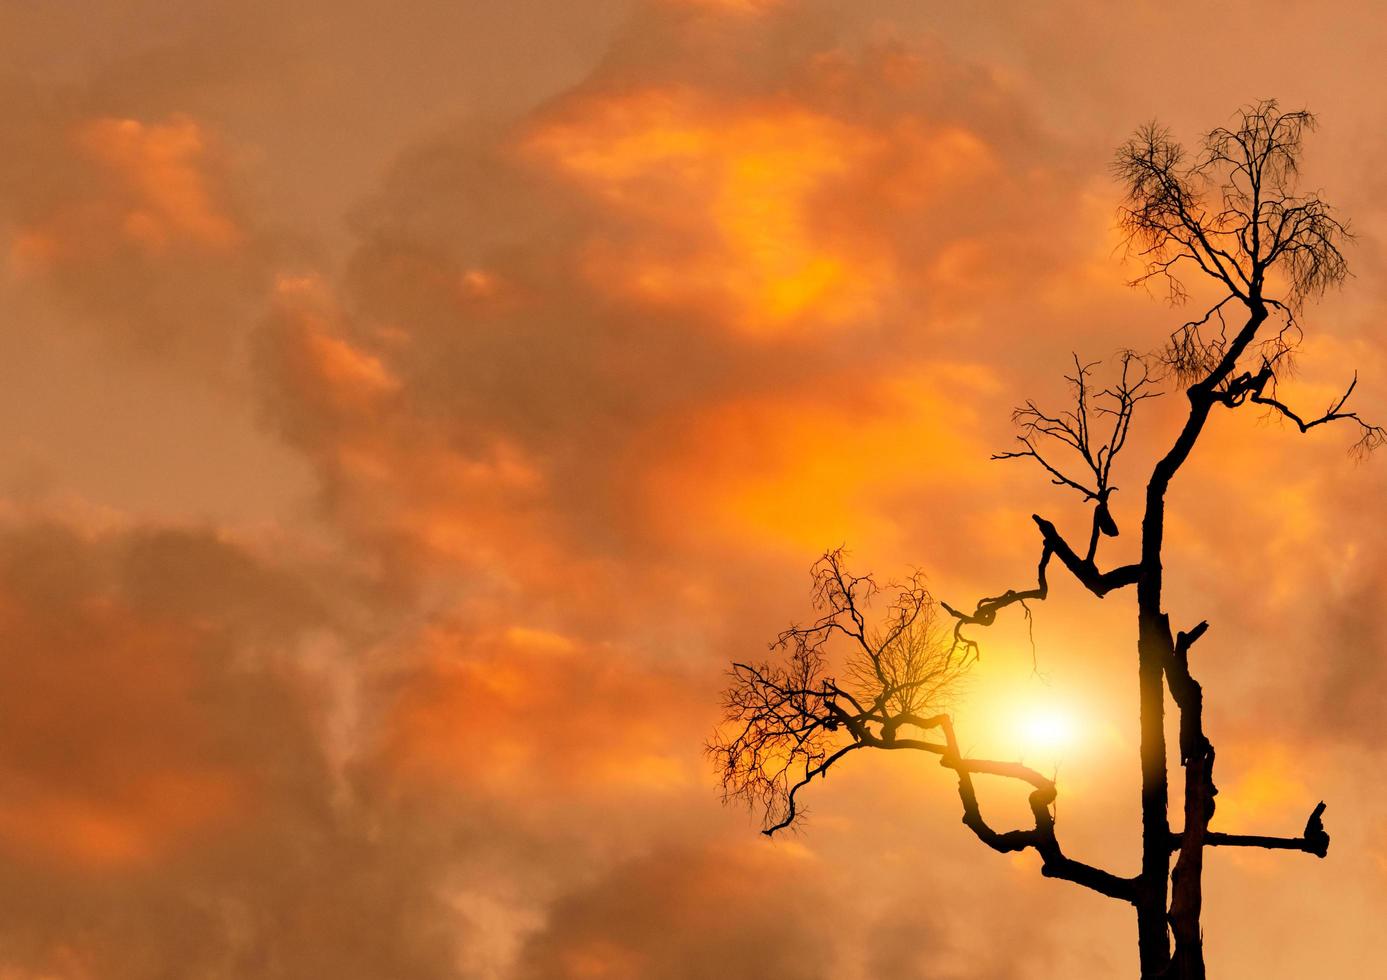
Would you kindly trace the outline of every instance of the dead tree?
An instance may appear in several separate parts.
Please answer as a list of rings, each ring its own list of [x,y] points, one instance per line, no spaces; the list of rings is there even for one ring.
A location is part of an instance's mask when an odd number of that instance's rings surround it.
[[[844,758],[865,748],[932,752],[957,778],[964,823],[985,845],[1002,852],[1035,848],[1045,876],[1065,879],[1135,907],[1142,978],[1203,978],[1201,923],[1203,850],[1213,845],[1289,849],[1325,857],[1329,842],[1318,803],[1299,836],[1254,836],[1209,830],[1215,807],[1214,750],[1202,719],[1203,692],[1191,669],[1191,649],[1208,628],[1207,621],[1176,631],[1162,607],[1165,506],[1169,488],[1216,412],[1254,405],[1306,431],[1337,420],[1355,427],[1354,453],[1365,454],[1387,442],[1387,432],[1346,409],[1357,376],[1322,414],[1311,417],[1289,406],[1277,393],[1302,336],[1299,318],[1305,302],[1344,280],[1346,227],[1317,195],[1297,189],[1302,139],[1315,125],[1309,112],[1282,112],[1273,100],[1241,108],[1232,127],[1214,129],[1191,154],[1155,124],[1143,128],[1118,150],[1112,170],[1126,193],[1118,215],[1130,252],[1143,267],[1134,284],[1164,283],[1177,304],[1190,298],[1189,281],[1213,289],[1206,312],[1176,328],[1163,348],[1151,355],[1121,354],[1113,383],[1096,390],[1093,365],[1075,359],[1072,409],[1051,415],[1029,402],[1015,412],[1020,448],[993,458],[1032,460],[1059,487],[1079,494],[1092,508],[1085,544],[1076,549],[1053,523],[1035,514],[1040,550],[1035,586],[981,598],[969,609],[936,604],[953,622],[945,630],[919,577],[896,589],[881,630],[870,629],[864,609],[878,589],[869,576],[851,576],[837,550],[814,566],[817,622],[785,631],[774,645],[782,660],[734,665],[725,703],[727,724],[711,744],[726,794],[762,808],[768,835],[791,825],[800,813],[799,792]],[[1002,610],[1047,598],[1050,564],[1055,560],[1096,598],[1131,587],[1136,591],[1142,824],[1140,868],[1126,877],[1068,857],[1056,839],[1055,782],[1020,764],[969,758],[961,753],[947,708],[979,647],[969,629],[990,626]],[[1179,433],[1151,468],[1142,503],[1139,560],[1105,569],[1098,560],[1102,539],[1120,534],[1113,512],[1112,462],[1124,447],[1136,407],[1166,386],[1182,392],[1189,406]],[[1028,787],[1034,827],[998,832],[984,820],[972,783],[980,775],[1017,779]],[[1182,828],[1170,827],[1165,717],[1167,689],[1178,715],[1178,755],[1184,771]],[[835,637],[850,646],[841,682],[829,652]]]

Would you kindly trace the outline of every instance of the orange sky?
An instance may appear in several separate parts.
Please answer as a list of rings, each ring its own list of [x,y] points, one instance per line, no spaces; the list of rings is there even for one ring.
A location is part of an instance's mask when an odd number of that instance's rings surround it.
[[[1316,408],[1357,367],[1364,414],[1387,419],[1387,109],[1378,96],[1387,22],[1373,4],[996,4],[771,0],[604,0],[494,4],[7,2],[0,3],[0,765],[0,979],[101,980],[154,977],[521,978],[1105,978],[1135,973],[1135,924],[1127,909],[983,848],[961,825],[953,783],[924,759],[858,758],[813,790],[802,834],[767,842],[743,812],[723,809],[702,744],[716,723],[723,668],[809,613],[807,566],[828,546],[888,579],[920,566],[941,598],[961,604],[1034,575],[1033,509],[1065,522],[1078,514],[1036,471],[986,460],[1010,440],[1009,409],[1027,396],[1055,402],[1071,355],[1153,348],[1182,317],[1123,281],[1107,160],[1132,128],[1158,116],[1188,140],[1262,96],[1319,112],[1305,174],[1353,224],[1352,280],[1311,311],[1296,395]],[[1347,458],[1348,432],[1301,437],[1249,414],[1221,416],[1172,491],[1167,602],[1178,620],[1213,624],[1197,655],[1221,777],[1216,830],[1293,835],[1324,798],[1330,856],[1220,849],[1207,857],[1205,931],[1216,976],[1371,976],[1387,952],[1387,791],[1379,783],[1387,674],[1385,470]],[[1131,875],[1139,857],[1134,615],[1130,595],[1090,603],[1067,584],[1034,612],[1040,682],[1019,619],[989,634],[958,724],[964,743],[1006,758],[1027,754],[1012,717],[1038,703],[1068,706],[1079,734],[1059,758],[1061,836],[1068,852]],[[1159,401],[1137,423],[1116,498],[1118,522],[1134,531],[1136,488],[1174,418]],[[1025,822],[1024,800],[999,792],[984,805]]]

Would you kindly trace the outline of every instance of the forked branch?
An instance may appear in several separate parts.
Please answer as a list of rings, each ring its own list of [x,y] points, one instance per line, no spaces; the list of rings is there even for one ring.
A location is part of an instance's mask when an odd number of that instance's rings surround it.
[[[1131,564],[1116,567],[1105,572],[1099,570],[1092,557],[1080,558],[1054,525],[1038,515],[1032,515],[1033,520],[1042,534],[1042,551],[1037,570],[1037,583],[1034,588],[1023,590],[1010,589],[998,595],[978,599],[972,612],[965,612],[941,601],[938,605],[955,618],[953,638],[955,648],[962,651],[965,661],[975,659],[979,653],[979,643],[964,633],[966,626],[992,626],[998,613],[1009,606],[1019,604],[1029,618],[1030,611],[1026,601],[1046,599],[1050,590],[1046,572],[1051,558],[1058,557],[1067,570],[1095,596],[1102,597],[1114,590],[1135,584],[1140,570],[1139,565]]]
[[[1013,412],[1013,421],[1022,429],[1017,438],[1024,449],[993,454],[993,460],[1032,459],[1049,475],[1053,484],[1077,491],[1095,506],[1086,558],[1090,563],[1095,557],[1100,535],[1115,537],[1119,531],[1110,509],[1110,497],[1117,488],[1111,483],[1113,462],[1126,443],[1137,403],[1158,395],[1145,360],[1129,350],[1120,354],[1120,373],[1114,384],[1094,392],[1090,378],[1097,362],[1085,364],[1074,354],[1075,374],[1067,376],[1075,407],[1055,415],[1045,413],[1031,400]],[[1066,458],[1053,457],[1049,448],[1057,448]]]
[[[1356,411],[1343,411],[1344,407],[1357,385],[1357,372],[1342,396],[1321,415],[1308,420],[1271,394],[1266,394],[1265,390],[1268,386],[1268,377],[1275,379],[1268,371],[1264,371],[1260,382],[1252,387],[1250,397],[1251,402],[1267,406],[1276,413],[1295,424],[1302,434],[1320,425],[1335,421],[1348,421],[1358,425],[1361,435],[1349,451],[1356,457],[1361,458],[1387,443],[1387,428],[1366,422]]]

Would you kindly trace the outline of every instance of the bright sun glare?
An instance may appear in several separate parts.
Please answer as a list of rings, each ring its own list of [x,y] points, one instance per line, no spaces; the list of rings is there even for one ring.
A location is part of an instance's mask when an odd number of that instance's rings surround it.
[[[1024,745],[1029,749],[1050,753],[1060,751],[1073,745],[1077,732],[1076,720],[1070,712],[1052,705],[1042,705],[1029,708],[1021,714],[1018,720],[1018,733]]]

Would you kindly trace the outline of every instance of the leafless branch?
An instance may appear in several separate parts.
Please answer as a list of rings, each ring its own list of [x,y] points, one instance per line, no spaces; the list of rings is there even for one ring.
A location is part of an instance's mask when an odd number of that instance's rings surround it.
[[[1356,373],[1342,396],[1320,416],[1307,420],[1272,395],[1263,394],[1263,390],[1274,375],[1267,369],[1260,384],[1255,384],[1249,388],[1250,400],[1255,403],[1267,406],[1276,413],[1294,423],[1303,434],[1312,428],[1333,421],[1351,421],[1360,428],[1360,436],[1349,451],[1356,457],[1362,458],[1387,443],[1387,428],[1366,422],[1357,412],[1344,412],[1343,408],[1356,387],[1358,379]]]
[[[1204,835],[1204,843],[1213,846],[1258,847],[1268,849],[1298,850],[1323,858],[1327,855],[1330,838],[1324,828],[1322,816],[1327,806],[1322,800],[1314,810],[1308,820],[1303,834],[1298,837],[1287,837],[1232,834],[1217,832],[1209,832]],[[1173,834],[1170,845],[1172,850],[1177,850],[1181,845],[1183,835]]]
[[[1203,383],[1211,391],[1238,372],[1238,360],[1245,352],[1274,367],[1288,367],[1302,334],[1297,315],[1305,301],[1342,282],[1349,273],[1342,249],[1353,235],[1319,194],[1299,192],[1299,166],[1304,136],[1316,126],[1312,114],[1302,111],[1282,111],[1273,99],[1247,105],[1238,113],[1236,126],[1213,129],[1191,155],[1167,131],[1153,124],[1144,127],[1118,151],[1112,171],[1126,192],[1117,217],[1128,255],[1139,261],[1143,271],[1132,284],[1165,279],[1173,302],[1183,302],[1188,295],[1182,270],[1196,270],[1224,294],[1202,315],[1185,323],[1173,333],[1160,358],[1181,385]],[[1254,343],[1262,318],[1230,338],[1224,313],[1229,302],[1237,302],[1255,312],[1269,307],[1282,313],[1282,327]]]
[[[776,663],[733,664],[733,685],[724,695],[725,727],[708,745],[722,776],[725,799],[740,799],[763,812],[767,836],[784,830],[802,816],[799,793],[848,755],[865,748],[924,751],[940,756],[940,764],[956,773],[964,823],[985,844],[1001,853],[1032,847],[1042,856],[1044,875],[1075,882],[1106,895],[1131,901],[1135,883],[1066,856],[1056,839],[1053,806],[1057,793],[1053,781],[1022,764],[970,758],[959,751],[951,717],[945,711],[968,666],[937,622],[936,605],[917,575],[896,589],[881,627],[868,627],[863,600],[879,592],[869,576],[852,576],[844,569],[842,550],[830,552],[815,565],[813,597],[821,616],[812,626],[787,629],[772,645],[784,658]],[[1033,828],[998,832],[984,819],[973,784],[976,775],[1016,779],[1028,785]],[[829,675],[827,641],[837,635],[849,641],[843,664],[846,687]],[[943,740],[920,737],[932,732],[942,734]]]
[[[1113,462],[1126,443],[1137,404],[1159,395],[1145,359],[1128,350],[1119,355],[1120,371],[1116,382],[1094,393],[1090,379],[1097,362],[1085,364],[1074,354],[1075,374],[1066,376],[1072,392],[1074,408],[1054,415],[1045,413],[1031,400],[1013,413],[1013,419],[1022,429],[1018,438],[1023,450],[993,454],[993,460],[1031,458],[1050,475],[1053,484],[1076,490],[1094,506],[1085,563],[1093,563],[1101,536],[1115,537],[1120,532],[1111,512],[1110,498],[1117,488],[1111,483]],[[1044,444],[1057,444],[1068,458],[1062,461],[1049,457]],[[1069,546],[1060,544],[1055,549],[1067,566],[1074,568],[1064,555]],[[1076,465],[1081,475],[1070,475]]]

